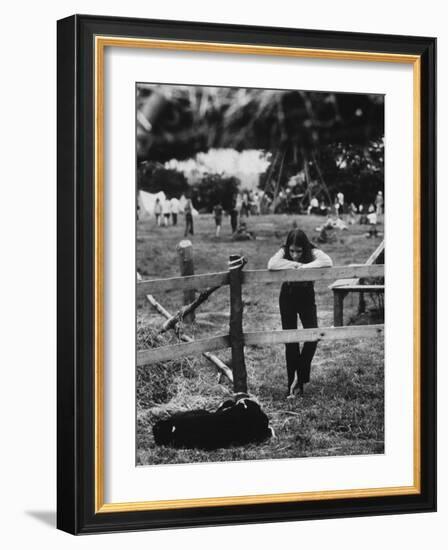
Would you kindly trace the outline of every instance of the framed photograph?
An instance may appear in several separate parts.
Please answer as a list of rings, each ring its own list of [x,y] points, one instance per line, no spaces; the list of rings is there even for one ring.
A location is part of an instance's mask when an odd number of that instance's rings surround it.
[[[436,507],[436,409],[435,96],[436,40],[431,38],[74,15],[58,23],[58,528],[73,534],[434,511]]]

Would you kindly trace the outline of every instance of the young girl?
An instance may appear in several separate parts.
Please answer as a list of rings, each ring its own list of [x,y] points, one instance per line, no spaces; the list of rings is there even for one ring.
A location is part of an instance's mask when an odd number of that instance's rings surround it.
[[[156,218],[156,222],[159,227],[161,224],[162,204],[161,206],[160,198],[156,198],[155,204],[154,207],[154,213]]]
[[[282,329],[297,329],[298,324],[297,315],[299,316],[304,328],[317,328],[317,319],[314,288],[314,282],[286,282],[282,284],[279,301],[282,325]],[[302,230],[294,229],[288,233],[285,245],[268,261],[268,270],[302,269],[317,267],[331,267],[333,263],[329,256],[312,244]],[[301,351],[299,343],[286,344],[286,358],[288,389],[288,398],[293,396],[296,389],[303,394],[303,385],[309,381],[311,364],[318,342],[304,342]]]
[[[189,197],[186,201],[184,208],[185,218],[185,222],[186,222],[184,235],[186,238],[189,232],[192,236],[194,234],[193,221],[193,206],[192,202],[190,198]]]
[[[221,229],[222,221],[223,209],[221,203],[218,203],[214,206],[213,211],[216,228],[216,232],[215,234],[216,238],[219,238]]]

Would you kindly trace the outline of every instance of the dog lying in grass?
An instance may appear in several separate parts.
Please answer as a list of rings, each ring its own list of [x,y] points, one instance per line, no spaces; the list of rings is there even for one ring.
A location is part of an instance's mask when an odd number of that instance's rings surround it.
[[[154,440],[157,445],[164,445],[176,448],[193,448],[210,450],[232,446],[237,446],[261,442],[274,435],[273,430],[269,426],[269,420],[257,401],[246,394],[237,394],[234,399],[225,400],[214,413],[201,409],[177,413],[166,420],[159,420],[153,427]]]

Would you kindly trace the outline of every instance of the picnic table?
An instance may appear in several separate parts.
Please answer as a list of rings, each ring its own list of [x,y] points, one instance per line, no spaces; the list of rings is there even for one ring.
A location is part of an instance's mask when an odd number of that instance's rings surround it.
[[[384,293],[384,284],[379,285],[373,284],[363,284],[363,280],[358,278],[352,278],[350,279],[340,279],[331,284],[329,287],[333,292],[334,310],[334,326],[343,326],[344,322],[344,299],[350,292],[359,293],[359,297],[358,313],[363,313],[365,310],[365,301],[364,292],[375,293]],[[384,262],[385,241],[383,240],[377,248],[367,260],[365,265],[371,265]]]

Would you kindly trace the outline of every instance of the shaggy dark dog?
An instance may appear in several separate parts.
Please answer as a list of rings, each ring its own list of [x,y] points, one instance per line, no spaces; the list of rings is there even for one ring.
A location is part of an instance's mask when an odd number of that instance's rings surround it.
[[[225,400],[214,413],[203,410],[196,410],[183,412],[175,414],[168,419],[158,421],[152,428],[156,445],[164,445],[179,448],[195,448],[209,450],[237,445],[242,445],[261,442],[273,435],[273,431],[269,426],[268,418],[259,405],[253,398],[244,395],[233,400]]]

